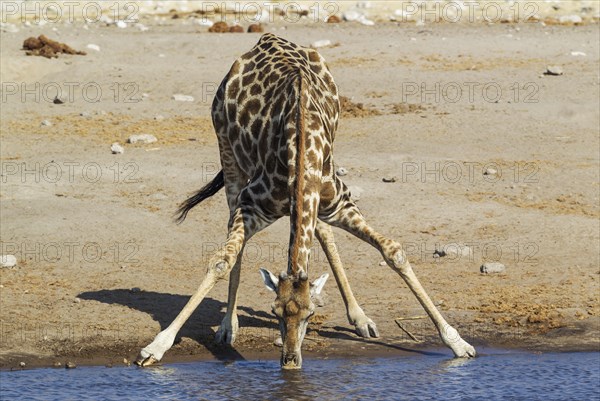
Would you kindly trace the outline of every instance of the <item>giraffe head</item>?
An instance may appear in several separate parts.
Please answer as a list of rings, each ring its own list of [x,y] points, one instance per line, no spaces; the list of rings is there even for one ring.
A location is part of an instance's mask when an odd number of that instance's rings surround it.
[[[277,277],[264,268],[259,270],[267,288],[276,293],[276,298],[272,305],[272,311],[279,320],[281,336],[283,343],[282,354],[280,362],[283,369],[300,369],[302,364],[301,347],[307,328],[309,319],[314,313],[315,306],[311,298],[320,293],[328,277],[327,272],[311,283],[309,283],[307,274],[301,270],[297,275],[293,276],[283,272]]]

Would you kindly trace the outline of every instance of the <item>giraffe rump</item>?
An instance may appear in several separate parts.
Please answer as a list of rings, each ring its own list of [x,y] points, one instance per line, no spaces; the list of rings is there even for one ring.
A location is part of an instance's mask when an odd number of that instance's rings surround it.
[[[189,211],[203,201],[208,198],[216,194],[221,189],[224,187],[224,177],[223,170],[221,170],[212,181],[198,191],[193,195],[185,200],[179,207],[176,213],[176,220],[177,224],[181,224],[186,218]]]

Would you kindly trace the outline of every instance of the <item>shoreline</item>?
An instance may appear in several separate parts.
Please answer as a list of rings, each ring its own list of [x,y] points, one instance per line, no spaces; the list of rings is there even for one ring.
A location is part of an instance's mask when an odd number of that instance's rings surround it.
[[[420,343],[411,342],[399,337],[388,337],[373,339],[363,339],[357,336],[352,339],[340,339],[326,344],[312,345],[325,337],[321,336],[307,336],[305,344],[308,349],[303,349],[304,360],[317,359],[351,359],[355,357],[362,358],[399,357],[414,354],[443,354],[452,359],[452,351],[432,337]],[[0,357],[0,371],[14,371],[49,368],[64,368],[67,362],[75,362],[76,366],[95,367],[103,366],[108,368],[130,366],[135,366],[134,362],[141,345],[125,344],[120,347],[100,346],[87,350],[84,357],[68,351],[60,355],[51,355],[37,356],[32,354],[4,352]],[[173,346],[156,366],[160,366],[178,363],[246,361],[275,361],[279,359],[280,349],[265,338],[244,338],[240,346],[229,346],[213,344],[202,344],[198,341],[187,338],[183,338]],[[575,338],[567,333],[549,333],[545,336],[533,336],[521,338],[519,343],[512,339],[498,337],[488,341],[470,340],[480,356],[489,355],[489,350],[511,352],[534,353],[553,353],[600,352],[600,338],[592,336],[581,338]],[[21,362],[25,362],[25,368],[20,367]],[[58,361],[61,365],[55,366]]]

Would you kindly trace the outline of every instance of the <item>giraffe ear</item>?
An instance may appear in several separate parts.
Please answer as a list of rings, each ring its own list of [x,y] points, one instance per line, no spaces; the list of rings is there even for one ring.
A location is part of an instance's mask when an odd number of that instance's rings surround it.
[[[330,274],[326,273],[325,273],[317,279],[312,282],[310,288],[310,290],[311,296],[318,295],[320,294]]]
[[[277,277],[267,270],[261,267],[259,271],[267,288],[268,289],[276,293],[279,281]]]

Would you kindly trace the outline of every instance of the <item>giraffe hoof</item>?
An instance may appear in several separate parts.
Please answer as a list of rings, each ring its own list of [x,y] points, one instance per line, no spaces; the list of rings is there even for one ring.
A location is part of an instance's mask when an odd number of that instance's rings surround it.
[[[356,331],[359,336],[365,338],[379,338],[379,333],[375,323],[370,319],[368,318],[365,320],[355,324]]]
[[[141,353],[140,355],[135,362],[136,365],[141,367],[145,367],[153,365],[159,362],[153,355],[148,355],[150,356],[144,357]]]

